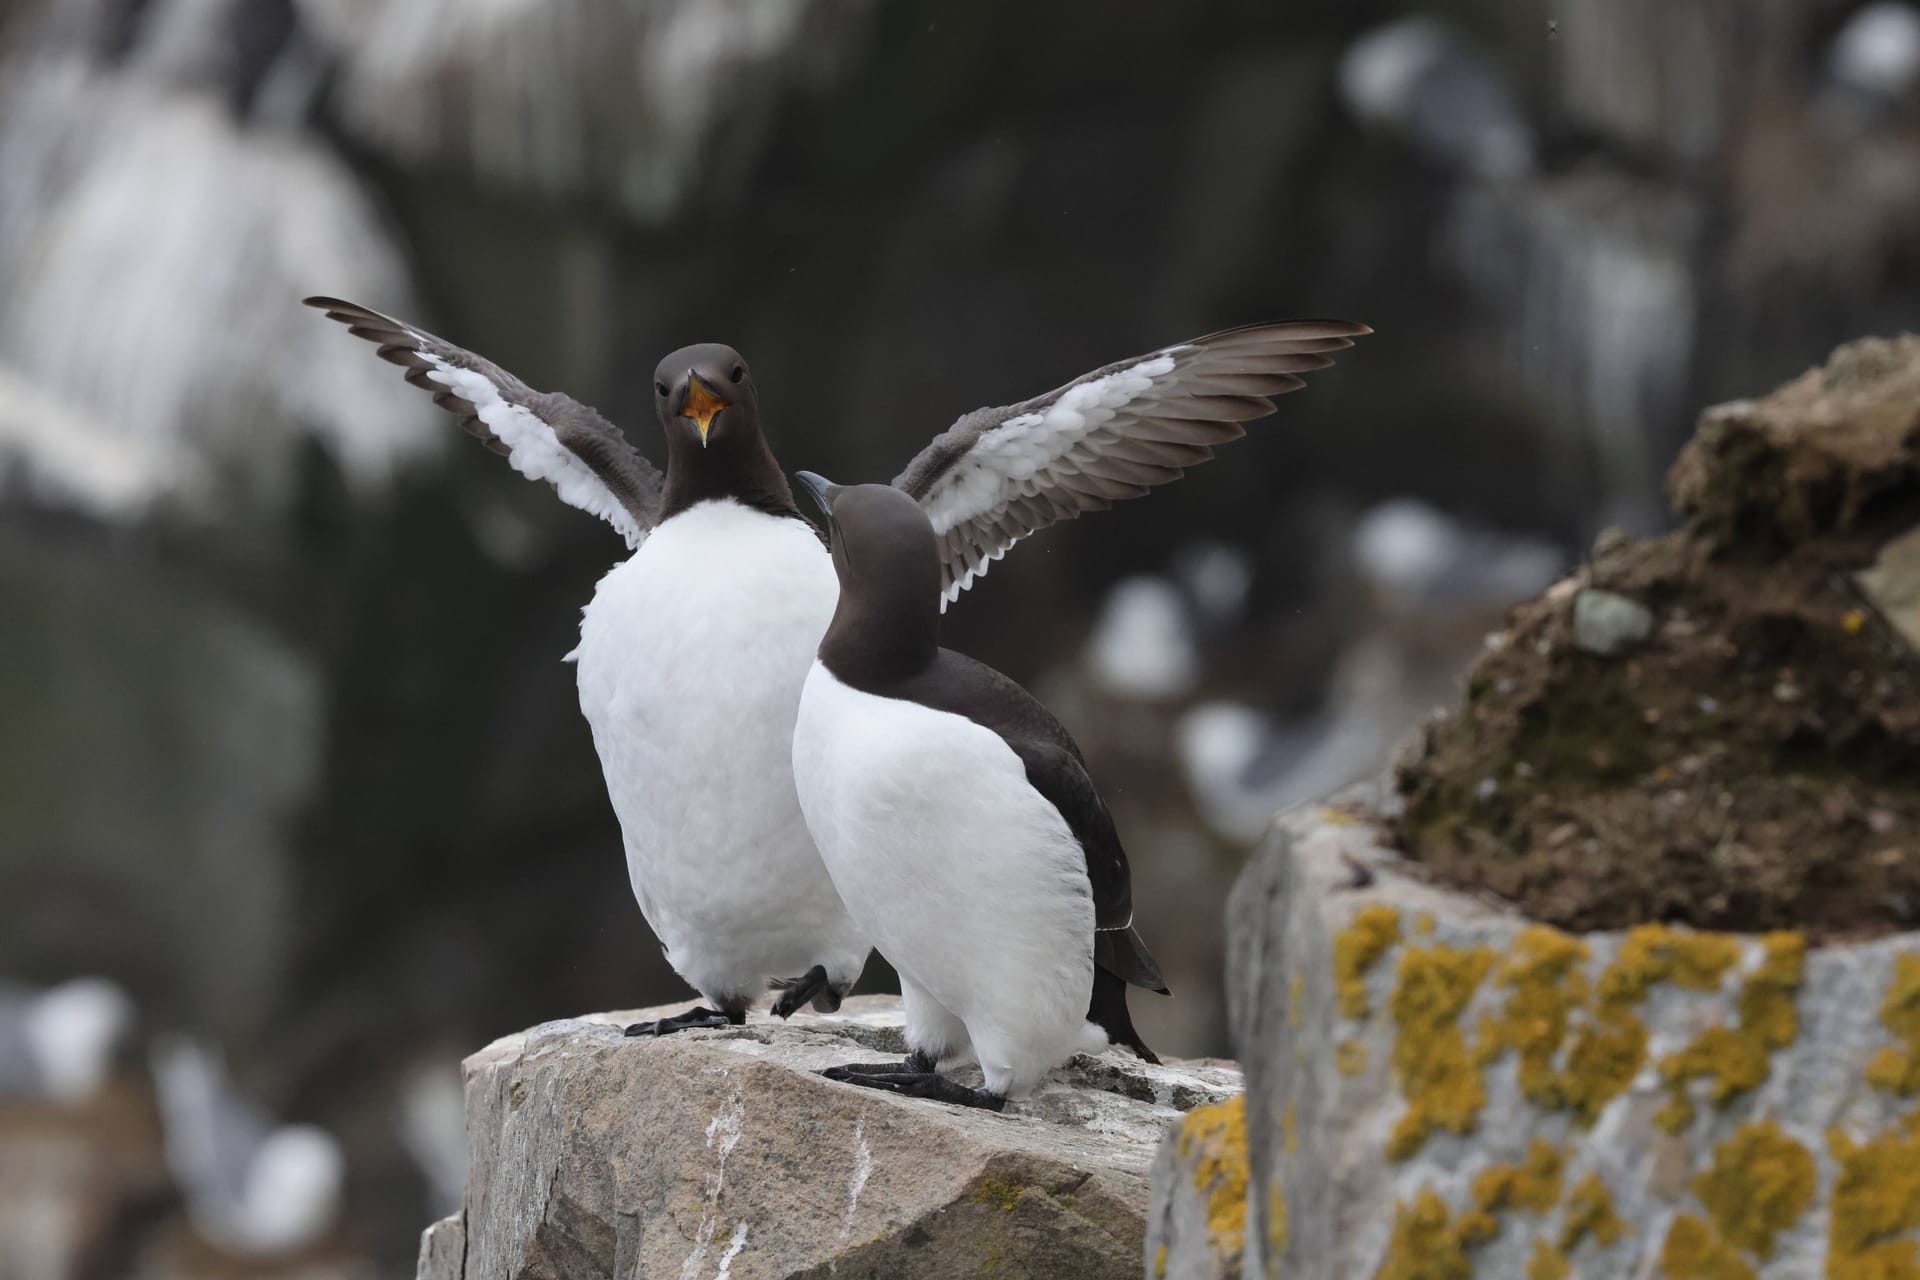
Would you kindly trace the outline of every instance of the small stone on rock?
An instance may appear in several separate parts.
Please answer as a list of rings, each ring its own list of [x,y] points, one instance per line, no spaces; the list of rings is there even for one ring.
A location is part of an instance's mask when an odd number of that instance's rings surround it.
[[[1920,527],[1890,542],[1882,548],[1874,565],[1854,576],[1861,591],[1879,612],[1916,650],[1920,650]],[[1861,628],[1849,627],[1849,635]]]
[[[1621,595],[1589,587],[1575,597],[1573,613],[1573,635],[1576,644],[1585,651],[1604,657],[1614,656],[1646,639],[1652,629],[1652,614],[1644,605]]]

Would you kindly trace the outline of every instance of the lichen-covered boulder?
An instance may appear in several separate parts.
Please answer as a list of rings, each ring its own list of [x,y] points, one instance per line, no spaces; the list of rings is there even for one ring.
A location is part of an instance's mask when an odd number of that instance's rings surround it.
[[[1245,1243],[1248,1166],[1245,1124],[1245,1094],[1237,1094],[1221,1102],[1189,1109],[1162,1144],[1152,1168],[1153,1208],[1149,1218],[1146,1255],[1148,1280],[1240,1280]]]
[[[827,1082],[816,1070],[836,1063],[896,1059],[904,1052],[897,999],[862,996],[834,1016],[750,1021],[745,1027],[627,1040],[620,1025],[667,1010],[559,1021],[499,1041],[466,1060],[470,1174],[464,1212],[428,1230],[420,1251],[421,1280],[593,1275],[844,1278],[1138,1277],[1146,1228],[1148,1167],[1163,1131],[1189,1108],[1221,1102],[1239,1092],[1239,1072],[1218,1062],[1147,1065],[1123,1051],[1075,1059],[1033,1098],[996,1115]]]
[[[1841,1280],[1920,1280],[1920,933],[1920,662],[1909,635],[1920,572],[1920,338],[1860,341],[1764,399],[1710,409],[1669,477],[1679,528],[1656,539],[1604,537],[1579,572],[1516,609],[1467,678],[1463,701],[1408,740],[1385,790],[1282,815],[1232,896],[1228,988],[1236,1048],[1246,1065],[1245,1273],[1392,1280],[1624,1275],[1706,1280],[1825,1275]]]
[[[1481,897],[1436,888],[1381,843],[1382,828],[1357,804],[1303,809],[1281,817],[1236,891],[1230,910],[1234,1034],[1247,1066],[1245,1268],[1247,1276],[1427,1278],[1663,1275],[1678,1280],[1827,1276],[1842,1280],[1920,1275],[1920,936],[1905,933],[1864,942],[1824,941],[1791,931],[1746,935],[1654,925],[1581,935],[1540,924]]]

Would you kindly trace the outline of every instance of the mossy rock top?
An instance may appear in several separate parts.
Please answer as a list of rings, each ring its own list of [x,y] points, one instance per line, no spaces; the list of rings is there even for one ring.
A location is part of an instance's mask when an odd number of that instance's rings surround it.
[[[1920,911],[1920,659],[1899,612],[1871,588],[1904,575],[1874,564],[1884,554],[1919,554],[1920,492],[1920,337],[1858,342],[1767,399],[1711,409],[1670,476],[1680,529],[1656,539],[1604,538],[1580,573],[1512,611],[1507,629],[1469,675],[1464,703],[1417,734],[1396,766],[1398,844],[1444,882],[1498,892],[1537,919],[1573,929],[1621,928],[1652,920],[1739,931],[1791,928],[1856,936],[1912,926]],[[1636,605],[1649,625],[1596,639],[1582,628]]]

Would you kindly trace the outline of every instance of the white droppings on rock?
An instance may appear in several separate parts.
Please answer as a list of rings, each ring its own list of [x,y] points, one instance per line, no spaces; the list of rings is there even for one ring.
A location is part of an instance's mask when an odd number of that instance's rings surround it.
[[[708,1177],[706,1197],[693,1248],[682,1265],[682,1280],[695,1280],[710,1248],[720,1220],[720,1198],[725,1186],[727,1160],[742,1135],[745,1107],[740,1095],[734,1094],[720,1112],[712,1116],[705,1130],[706,1148],[719,1152],[715,1171]],[[723,1258],[720,1270],[722,1276],[738,1249],[734,1249]],[[743,1246],[745,1226],[743,1222],[736,1233]]]
[[[741,1252],[745,1246],[749,1230],[748,1224],[743,1221],[736,1225],[727,1249],[720,1260],[716,1274],[716,1280],[724,1280],[729,1274],[732,1262]]]
[[[854,1139],[855,1145],[853,1169],[849,1181],[849,1198],[841,1235],[843,1239],[850,1234],[860,1196],[873,1172],[873,1161],[871,1151],[864,1137],[864,1118],[856,1122]]]

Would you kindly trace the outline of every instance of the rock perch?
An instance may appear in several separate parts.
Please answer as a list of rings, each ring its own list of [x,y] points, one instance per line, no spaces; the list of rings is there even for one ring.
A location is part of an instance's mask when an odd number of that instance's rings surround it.
[[[427,1230],[420,1253],[420,1280],[603,1276],[746,1280],[835,1276],[849,1280],[993,1276],[1045,1280],[1140,1276],[1148,1199],[1147,1170],[1163,1134],[1185,1109],[1222,1102],[1240,1089],[1239,1072],[1226,1063],[1192,1062],[1150,1067],[1122,1051],[1075,1059],[1033,1098],[996,1115],[832,1084],[813,1073],[834,1063],[897,1058],[904,1052],[897,999],[861,996],[839,1013],[654,1039],[626,1039],[620,1027],[649,1013],[621,1013],[557,1022],[497,1041],[465,1062],[470,1175],[464,1210]]]

